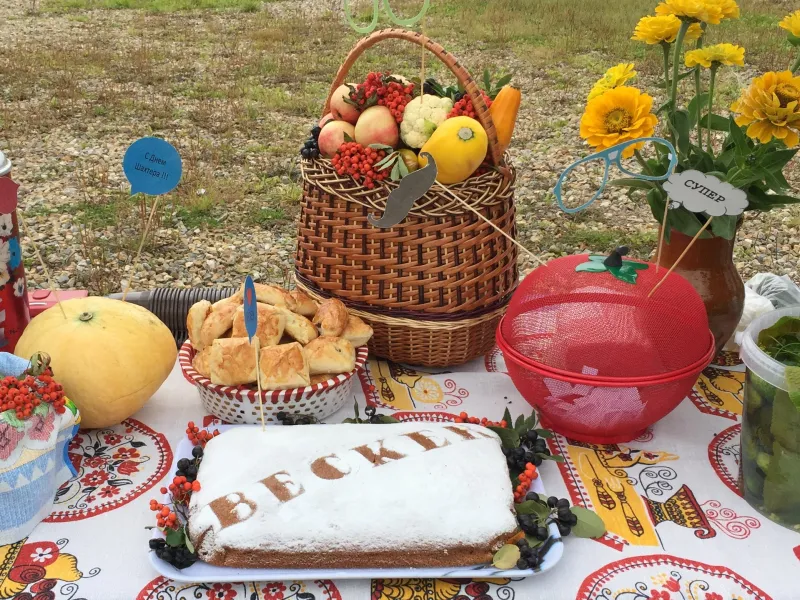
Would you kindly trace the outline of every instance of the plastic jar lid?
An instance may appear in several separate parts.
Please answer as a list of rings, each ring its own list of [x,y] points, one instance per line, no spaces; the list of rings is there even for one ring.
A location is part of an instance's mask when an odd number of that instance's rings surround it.
[[[740,350],[740,357],[747,367],[757,375],[772,385],[782,390],[786,391],[788,387],[785,380],[785,366],[771,357],[759,348],[757,344],[758,335],[761,331],[774,325],[780,318],[788,316],[800,318],[800,306],[793,306],[771,311],[757,318],[749,325],[744,334]]]
[[[1,150],[0,152],[0,176],[4,176],[10,172],[12,166],[10,161]]]

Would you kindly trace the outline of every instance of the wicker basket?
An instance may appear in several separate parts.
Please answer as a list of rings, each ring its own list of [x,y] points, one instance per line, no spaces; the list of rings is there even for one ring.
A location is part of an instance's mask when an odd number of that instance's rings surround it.
[[[356,367],[353,371],[337,375],[326,381],[305,387],[285,390],[261,390],[265,422],[278,423],[277,414],[282,411],[309,414],[321,420],[335,413],[353,398],[352,386],[355,374],[364,369],[368,354],[366,346],[357,347]],[[188,339],[182,346],[179,352],[179,362],[184,376],[189,383],[196,386],[205,410],[225,422],[236,424],[260,424],[260,407],[258,401],[258,391],[249,386],[230,386],[216,385],[195,370],[192,364],[195,352]]]
[[[494,330],[517,283],[517,248],[506,237],[452,197],[434,188],[418,201],[402,223],[390,229],[373,228],[367,217],[382,213],[395,183],[385,182],[370,190],[336,173],[329,159],[302,160],[303,188],[296,263],[298,285],[316,297],[338,297],[376,330],[369,348],[378,356],[417,365],[442,366],[460,364],[487,352],[493,345]],[[379,31],[359,41],[347,57],[333,83],[323,112],[328,112],[332,92],[344,82],[351,67],[366,49],[385,39],[398,39],[424,46],[449,68],[467,92],[489,139],[488,159],[495,167],[489,172],[448,188],[513,239],[515,232],[514,191],[515,173],[500,149],[490,114],[472,77],[445,49],[421,34],[395,29]]]

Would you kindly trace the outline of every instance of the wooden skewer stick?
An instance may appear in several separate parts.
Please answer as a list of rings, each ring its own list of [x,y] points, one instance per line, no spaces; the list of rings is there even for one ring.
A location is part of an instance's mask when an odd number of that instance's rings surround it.
[[[131,288],[132,278],[138,265],[141,253],[151,226],[158,202],[160,196],[155,196],[152,208],[142,236],[142,238],[138,248],[137,253],[132,264],[131,273],[129,277],[124,291],[123,292],[122,301],[125,301],[127,295]]]
[[[444,185],[437,180],[436,184],[450,196],[459,202],[500,233],[524,252],[536,261],[541,266],[547,266],[541,259],[505,232],[490,220],[483,215]]]
[[[37,259],[43,268],[50,290],[53,294],[64,318],[67,319],[67,315],[60,300],[58,292],[55,287],[46,264],[42,258],[39,251],[38,246],[28,231],[24,220],[20,211],[18,209],[17,216],[18,221],[22,227],[23,231],[28,238],[32,246]]]
[[[667,221],[669,206],[670,203],[667,197],[665,204],[664,216],[663,216],[661,229],[657,253],[656,260],[656,273],[658,274],[660,267],[660,259],[665,233]]]
[[[259,358],[260,346],[260,341],[258,335],[254,336],[253,344],[255,353],[256,369],[256,379],[259,403],[260,415],[262,427],[262,432],[265,431],[265,421],[262,394],[262,390],[260,380]]]
[[[647,297],[650,298],[653,294],[663,283],[674,270],[695,242],[712,221],[713,217],[709,217],[707,221],[690,242],[662,279],[652,288]]]

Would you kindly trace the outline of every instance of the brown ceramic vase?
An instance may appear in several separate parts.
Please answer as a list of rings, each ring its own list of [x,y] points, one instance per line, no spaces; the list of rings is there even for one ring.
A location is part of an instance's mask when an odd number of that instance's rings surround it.
[[[717,354],[732,336],[742,316],[745,294],[743,282],[733,262],[733,251],[735,239],[729,240],[719,237],[713,237],[706,239],[698,239],[683,258],[675,271],[689,281],[704,301],[710,327],[715,339]],[[668,268],[672,266],[690,242],[692,238],[673,229],[670,234],[670,243],[665,240],[660,260],[660,266]]]

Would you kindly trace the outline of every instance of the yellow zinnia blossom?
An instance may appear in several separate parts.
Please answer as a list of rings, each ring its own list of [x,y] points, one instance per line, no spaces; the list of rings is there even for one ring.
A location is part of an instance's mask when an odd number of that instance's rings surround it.
[[[731,110],[739,115],[734,119],[739,126],[747,125],[746,135],[763,143],[768,143],[773,137],[784,141],[786,147],[795,147],[800,140],[800,76],[795,76],[789,70],[781,72],[767,72],[763,76],[755,78],[747,89],[743,91],[739,99],[731,105]]]
[[[798,10],[786,16],[779,23],[779,27],[780,27],[788,31],[792,36],[800,37],[800,10]]]
[[[692,23],[687,30],[683,41],[694,41],[700,38],[704,33],[702,26],[698,23]]]
[[[713,63],[729,66],[744,66],[744,57],[745,49],[739,46],[727,43],[723,43],[697,49],[685,53],[685,65],[691,68],[699,65],[709,69]]]
[[[719,24],[723,17],[723,12],[721,7],[715,2],[711,2],[708,0],[663,0],[656,8],[657,15],[667,15],[671,14],[675,16],[711,24]]]
[[[612,89],[588,102],[580,123],[580,136],[596,149],[605,149],[626,141],[651,136],[658,121],[657,117],[651,113],[653,98],[637,89],[629,86],[623,86]],[[622,155],[627,158],[633,155],[634,149],[641,145],[630,145]]]
[[[670,14],[668,15],[646,16],[641,18],[637,24],[633,35],[631,39],[644,42],[648,44],[657,44],[663,42],[671,43],[675,41],[681,22],[679,18],[674,15]]]
[[[735,0],[705,0],[706,4],[714,4],[718,6],[722,13],[722,18],[733,19],[738,19],[740,16],[740,10],[738,5]]]
[[[628,81],[634,78],[637,73],[634,69],[633,63],[621,63],[608,69],[602,78],[597,81],[590,92],[588,98],[589,101],[610,90],[623,85]]]

